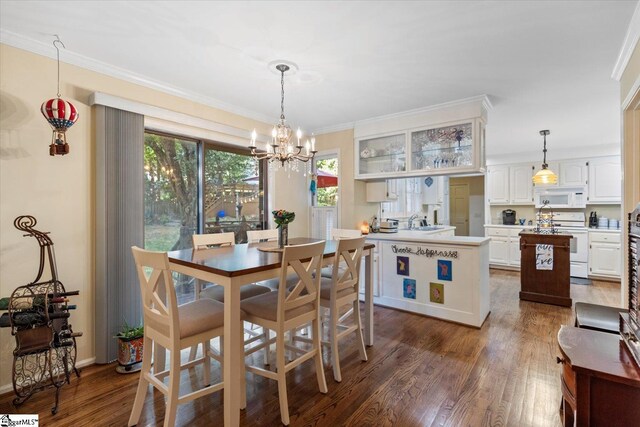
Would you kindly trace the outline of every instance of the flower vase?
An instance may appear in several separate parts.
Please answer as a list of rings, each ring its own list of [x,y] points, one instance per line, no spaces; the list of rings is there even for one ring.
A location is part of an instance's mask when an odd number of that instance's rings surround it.
[[[283,249],[287,244],[288,246],[288,224],[282,224],[278,229],[278,248]]]

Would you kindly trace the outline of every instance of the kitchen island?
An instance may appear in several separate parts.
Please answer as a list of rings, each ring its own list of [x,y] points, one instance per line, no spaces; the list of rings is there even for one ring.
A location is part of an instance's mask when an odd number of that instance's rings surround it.
[[[400,309],[480,328],[490,311],[489,270],[489,238],[453,236],[454,227],[442,227],[431,231],[403,230],[390,234],[377,233],[367,235],[367,241],[376,245],[373,255],[374,304]]]

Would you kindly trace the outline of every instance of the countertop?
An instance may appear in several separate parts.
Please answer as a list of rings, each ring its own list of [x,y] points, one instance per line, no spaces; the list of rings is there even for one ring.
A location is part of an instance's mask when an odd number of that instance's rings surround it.
[[[439,236],[438,233],[449,230],[454,230],[456,227],[448,226],[443,226],[441,229],[428,231],[404,230],[400,230],[396,233],[371,233],[366,236],[366,240],[393,241],[413,242],[424,243],[430,243],[447,245],[468,246],[480,246],[489,243],[490,238],[484,237],[456,236]]]
[[[617,229],[599,228],[589,228],[588,231],[591,232],[595,232],[614,233],[620,233],[621,231],[621,229]]]

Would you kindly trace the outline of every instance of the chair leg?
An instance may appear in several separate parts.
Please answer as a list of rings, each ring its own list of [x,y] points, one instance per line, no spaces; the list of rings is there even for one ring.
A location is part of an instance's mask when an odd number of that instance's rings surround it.
[[[356,330],[358,343],[358,348],[360,355],[361,361],[368,361],[368,359],[365,347],[362,328],[359,301],[357,298],[353,303],[353,308],[354,318],[357,328]]]
[[[328,390],[324,373],[324,368],[322,358],[321,334],[320,327],[320,323],[318,319],[315,319],[312,323],[313,344],[313,348],[316,352],[315,356],[317,380],[318,381],[319,389],[321,393],[327,393]]]
[[[241,374],[241,400],[240,409],[242,410],[246,409],[247,404],[246,393],[247,395],[246,388],[246,370],[244,360],[244,356],[242,357]]]
[[[341,382],[341,376],[339,359],[338,340],[337,334],[338,310],[336,306],[332,306],[330,312],[330,329],[329,333],[330,335],[331,351],[331,355],[334,378],[336,382]]]
[[[141,414],[149,383],[145,375],[151,373],[151,368],[152,350],[153,344],[152,340],[145,336],[143,345],[150,350],[149,353],[143,356],[142,366],[135,398],[133,406],[128,423],[129,427],[137,425]]]
[[[286,384],[285,359],[285,339],[283,331],[278,331],[276,339],[276,361],[277,373],[278,389],[280,408],[281,416],[281,420],[284,425],[289,425],[289,417],[288,402]]]
[[[180,355],[179,350],[175,349],[171,351],[170,369],[168,387],[168,396],[165,409],[164,427],[171,427],[175,426],[179,394],[180,380]]]
[[[202,343],[204,361],[203,365],[204,373],[204,386],[207,387],[211,384],[210,376],[211,378],[211,359],[207,351],[210,345],[210,339]]]
[[[267,344],[264,349],[264,365],[267,366],[269,365],[269,360],[270,346],[271,345]],[[270,339],[270,331],[267,327],[263,327],[263,332],[265,336],[265,340],[268,342]]]

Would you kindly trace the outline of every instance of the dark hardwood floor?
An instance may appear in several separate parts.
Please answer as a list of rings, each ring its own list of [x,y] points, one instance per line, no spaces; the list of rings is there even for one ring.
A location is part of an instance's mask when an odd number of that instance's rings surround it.
[[[342,383],[333,380],[329,356],[325,353],[325,370],[329,391],[325,396],[318,392],[313,363],[307,362],[288,374],[288,393],[292,426],[555,426],[559,426],[560,368],[555,359],[558,354],[556,335],[560,325],[573,323],[572,309],[518,300],[519,273],[491,270],[491,313],[481,330],[381,307],[375,307],[375,345],[367,349],[369,362],[360,362],[354,340],[346,339],[341,345]],[[83,369],[81,378],[62,388],[59,412],[54,417],[50,413],[53,391],[40,392],[18,409],[11,405],[11,394],[0,397],[0,413],[39,413],[42,426],[126,426],[136,389],[138,374],[118,375],[112,365],[97,365]],[[242,414],[242,426],[281,426],[276,382],[247,374],[247,409]],[[222,394],[218,393],[181,406],[178,411],[178,426],[222,425]],[[620,302],[619,283],[595,282],[591,286],[571,285],[573,302],[582,301],[618,306]],[[161,392],[148,392],[140,425],[162,425],[164,406]],[[183,372],[183,384],[198,384],[199,366],[192,375]],[[219,379],[220,372],[216,365],[213,380]]]

